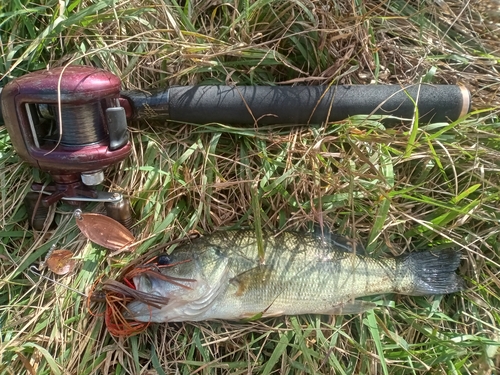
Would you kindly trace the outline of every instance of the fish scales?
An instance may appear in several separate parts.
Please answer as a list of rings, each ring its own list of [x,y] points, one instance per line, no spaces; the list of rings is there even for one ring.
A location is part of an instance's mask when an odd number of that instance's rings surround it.
[[[142,274],[134,278],[135,287],[142,292],[167,298],[168,302],[159,309],[148,305],[146,300],[130,302],[127,308],[130,318],[141,321],[161,322],[176,321],[195,321],[217,319],[235,320],[269,316],[294,315],[309,313],[328,314],[346,314],[363,312],[375,306],[371,303],[360,301],[355,298],[376,294],[393,293],[412,295],[452,293],[462,289],[462,280],[454,273],[460,261],[460,253],[454,250],[414,253],[395,258],[391,257],[377,259],[365,256],[362,247],[337,236],[287,232],[276,235],[264,233],[265,260],[261,263],[258,253],[257,239],[254,231],[223,231],[199,238],[174,250],[169,256],[170,265],[161,269],[164,276],[197,280],[183,282],[185,288],[149,274]]]

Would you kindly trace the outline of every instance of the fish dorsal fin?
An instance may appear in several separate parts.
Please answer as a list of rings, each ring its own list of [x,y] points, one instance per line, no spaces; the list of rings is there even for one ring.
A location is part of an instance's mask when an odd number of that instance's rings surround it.
[[[364,246],[358,242],[352,239],[337,234],[332,232],[327,228],[323,228],[315,227],[314,234],[318,240],[322,240],[326,244],[333,246],[336,250],[344,252],[351,253],[359,255],[366,255],[366,252]]]
[[[353,300],[345,303],[333,306],[331,310],[323,312],[324,314],[335,315],[340,315],[357,314],[365,312],[374,308],[377,306],[375,303],[359,300]]]

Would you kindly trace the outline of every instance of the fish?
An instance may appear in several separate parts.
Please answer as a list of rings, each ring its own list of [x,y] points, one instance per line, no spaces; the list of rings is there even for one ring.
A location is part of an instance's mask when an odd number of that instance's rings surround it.
[[[143,295],[150,295],[161,302],[149,303],[147,298],[135,300],[127,304],[125,315],[127,319],[152,323],[216,320],[248,320],[285,315],[318,314],[333,315],[358,314],[377,307],[374,303],[357,299],[366,296],[390,293],[414,296],[455,293],[464,289],[464,280],[456,273],[461,257],[460,251],[453,249],[411,252],[397,257],[373,257],[366,255],[363,246],[338,235],[319,235],[314,233],[284,232],[277,234],[264,232],[262,244],[265,251],[264,259],[260,258],[258,252],[258,240],[253,230],[217,231],[175,248],[171,253],[160,256],[156,272],[138,273],[133,279],[134,287]]]

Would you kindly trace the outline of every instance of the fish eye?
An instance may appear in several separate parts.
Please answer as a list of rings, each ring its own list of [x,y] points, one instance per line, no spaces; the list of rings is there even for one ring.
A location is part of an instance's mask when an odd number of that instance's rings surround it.
[[[172,261],[170,257],[170,256],[165,254],[158,257],[157,265],[169,265],[173,262]]]

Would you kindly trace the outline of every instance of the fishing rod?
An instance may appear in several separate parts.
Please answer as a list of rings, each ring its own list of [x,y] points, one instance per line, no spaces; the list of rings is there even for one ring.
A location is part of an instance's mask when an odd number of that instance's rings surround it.
[[[83,202],[104,202],[109,215],[123,222],[131,213],[121,194],[99,191],[94,188],[104,180],[104,169],[125,159],[131,151],[127,127],[128,120],[155,119],[194,124],[218,123],[243,126],[276,125],[311,125],[342,120],[355,115],[379,115],[401,119],[412,119],[417,112],[420,123],[456,121],[469,112],[471,99],[469,91],[463,86],[419,84],[406,86],[392,85],[273,86],[234,86],[220,85],[176,86],[154,91],[122,91],[120,78],[107,71],[88,66],[73,65],[30,73],[9,82],[0,93],[1,113],[13,146],[20,157],[31,165],[51,175],[53,183],[48,185],[34,184],[31,189],[38,194],[28,194],[27,205],[32,209],[51,206],[61,199],[78,206]],[[40,229],[44,222],[42,213],[32,225]]]

